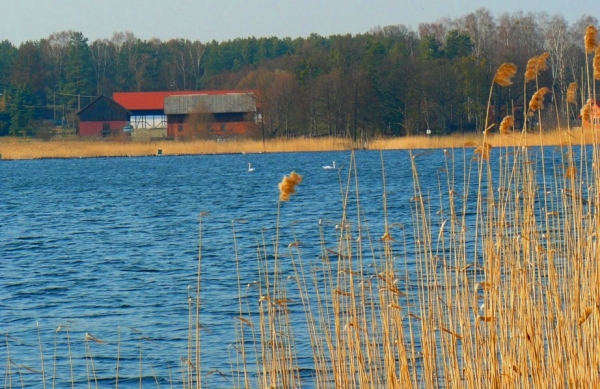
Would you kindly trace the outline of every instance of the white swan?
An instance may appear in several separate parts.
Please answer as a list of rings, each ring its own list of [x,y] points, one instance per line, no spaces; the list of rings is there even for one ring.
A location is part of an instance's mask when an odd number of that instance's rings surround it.
[[[255,168],[252,167],[251,163],[248,163],[248,172],[252,172],[255,171]]]
[[[329,170],[332,169],[336,169],[336,166],[335,161],[333,161],[333,165],[331,166],[327,165],[323,166],[323,169]]]

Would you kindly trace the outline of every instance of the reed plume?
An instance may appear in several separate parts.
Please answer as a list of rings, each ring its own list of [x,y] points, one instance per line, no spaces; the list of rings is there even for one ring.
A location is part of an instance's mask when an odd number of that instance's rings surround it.
[[[596,80],[600,80],[600,47],[598,47],[595,51],[595,55],[593,61],[593,71],[594,79]]]
[[[482,159],[489,160],[491,148],[492,148],[492,145],[488,143],[484,142],[483,144],[475,149],[475,153],[479,155],[481,155]]]
[[[516,74],[517,68],[515,64],[509,63],[503,63],[498,69],[496,73],[494,78],[494,82],[501,86],[506,87],[512,84],[512,77]]]
[[[512,84],[512,77],[516,74],[517,68],[515,64],[509,63],[503,63],[498,69],[495,74],[490,89],[487,105],[486,112],[486,116],[483,129],[484,136],[487,132],[488,128],[488,121],[493,89],[494,84],[497,84],[501,86],[506,87]]]
[[[542,54],[534,57],[529,60],[527,64],[525,75],[525,81],[526,83],[533,80],[538,76],[540,72],[547,69],[547,59],[550,55],[547,51]]]
[[[567,91],[567,102],[572,104],[576,104],[577,93],[578,85],[576,82],[573,82],[569,84]]]
[[[581,112],[582,121],[585,122],[589,122],[591,117],[591,106],[592,102],[591,99],[588,99],[588,100],[584,106],[582,107]]]
[[[295,187],[302,182],[302,176],[298,174],[294,170],[289,176],[285,176],[279,184],[278,186],[280,191],[280,195],[279,199],[282,201],[287,201],[290,199],[291,195],[296,193]]]
[[[531,111],[535,111],[544,109],[544,97],[546,93],[550,92],[550,89],[546,87],[542,87],[544,88],[539,89],[533,96],[529,104],[529,107]]]
[[[590,53],[596,50],[598,46],[597,36],[598,32],[595,26],[591,25],[587,27],[584,39],[585,52]]]
[[[509,135],[514,125],[514,117],[512,116],[506,116],[502,121],[499,128],[500,133],[505,135]]]
[[[577,168],[574,166],[570,166],[565,169],[565,178],[570,179],[575,179],[576,177],[577,172]]]

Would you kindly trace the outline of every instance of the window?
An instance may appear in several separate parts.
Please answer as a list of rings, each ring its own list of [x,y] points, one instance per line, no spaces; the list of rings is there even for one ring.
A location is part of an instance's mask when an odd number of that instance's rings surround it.
[[[111,134],[111,132],[110,123],[103,123],[102,125],[102,129],[101,136],[105,138],[105,137],[109,137]]]

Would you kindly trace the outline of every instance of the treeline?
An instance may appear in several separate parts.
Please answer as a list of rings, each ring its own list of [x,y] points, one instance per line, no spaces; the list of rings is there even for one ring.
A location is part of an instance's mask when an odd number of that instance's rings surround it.
[[[522,75],[530,58],[548,52],[547,69],[540,74],[537,83],[524,83],[523,77],[516,77],[510,88],[495,88],[492,98],[492,121],[500,121],[503,115],[514,113],[517,120],[523,120],[522,108],[524,96],[531,96],[537,87],[546,86],[553,91],[547,98],[554,108],[544,110],[550,124],[566,120],[566,87],[572,82],[583,83],[586,70],[583,36],[588,25],[598,25],[595,17],[584,16],[572,26],[562,16],[519,12],[494,16],[484,8],[457,19],[446,19],[419,25],[417,32],[403,25],[377,27],[364,34],[323,36],[315,34],[302,38],[243,38],[222,42],[204,42],[179,39],[166,41],[138,39],[132,32],[114,33],[112,37],[91,42],[79,32],[69,31],[58,32],[38,41],[27,41],[17,47],[5,40],[0,45],[0,135],[33,136],[58,123],[73,123],[74,113],[99,94],[110,96],[115,91],[196,90],[219,89],[253,89],[259,92],[266,136],[321,136],[326,135],[355,137],[388,136],[423,133],[429,128],[435,134],[481,130],[485,119],[489,88],[496,69],[504,62],[515,63]]]

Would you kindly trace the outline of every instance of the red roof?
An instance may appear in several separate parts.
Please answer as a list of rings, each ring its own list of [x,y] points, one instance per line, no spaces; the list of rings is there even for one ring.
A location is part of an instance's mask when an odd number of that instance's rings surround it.
[[[253,91],[241,90],[203,90],[199,91],[168,91],[146,92],[113,92],[113,99],[128,110],[133,111],[149,111],[153,110],[160,111],[164,111],[164,101],[166,97],[176,95],[213,95],[233,93],[253,93]]]

